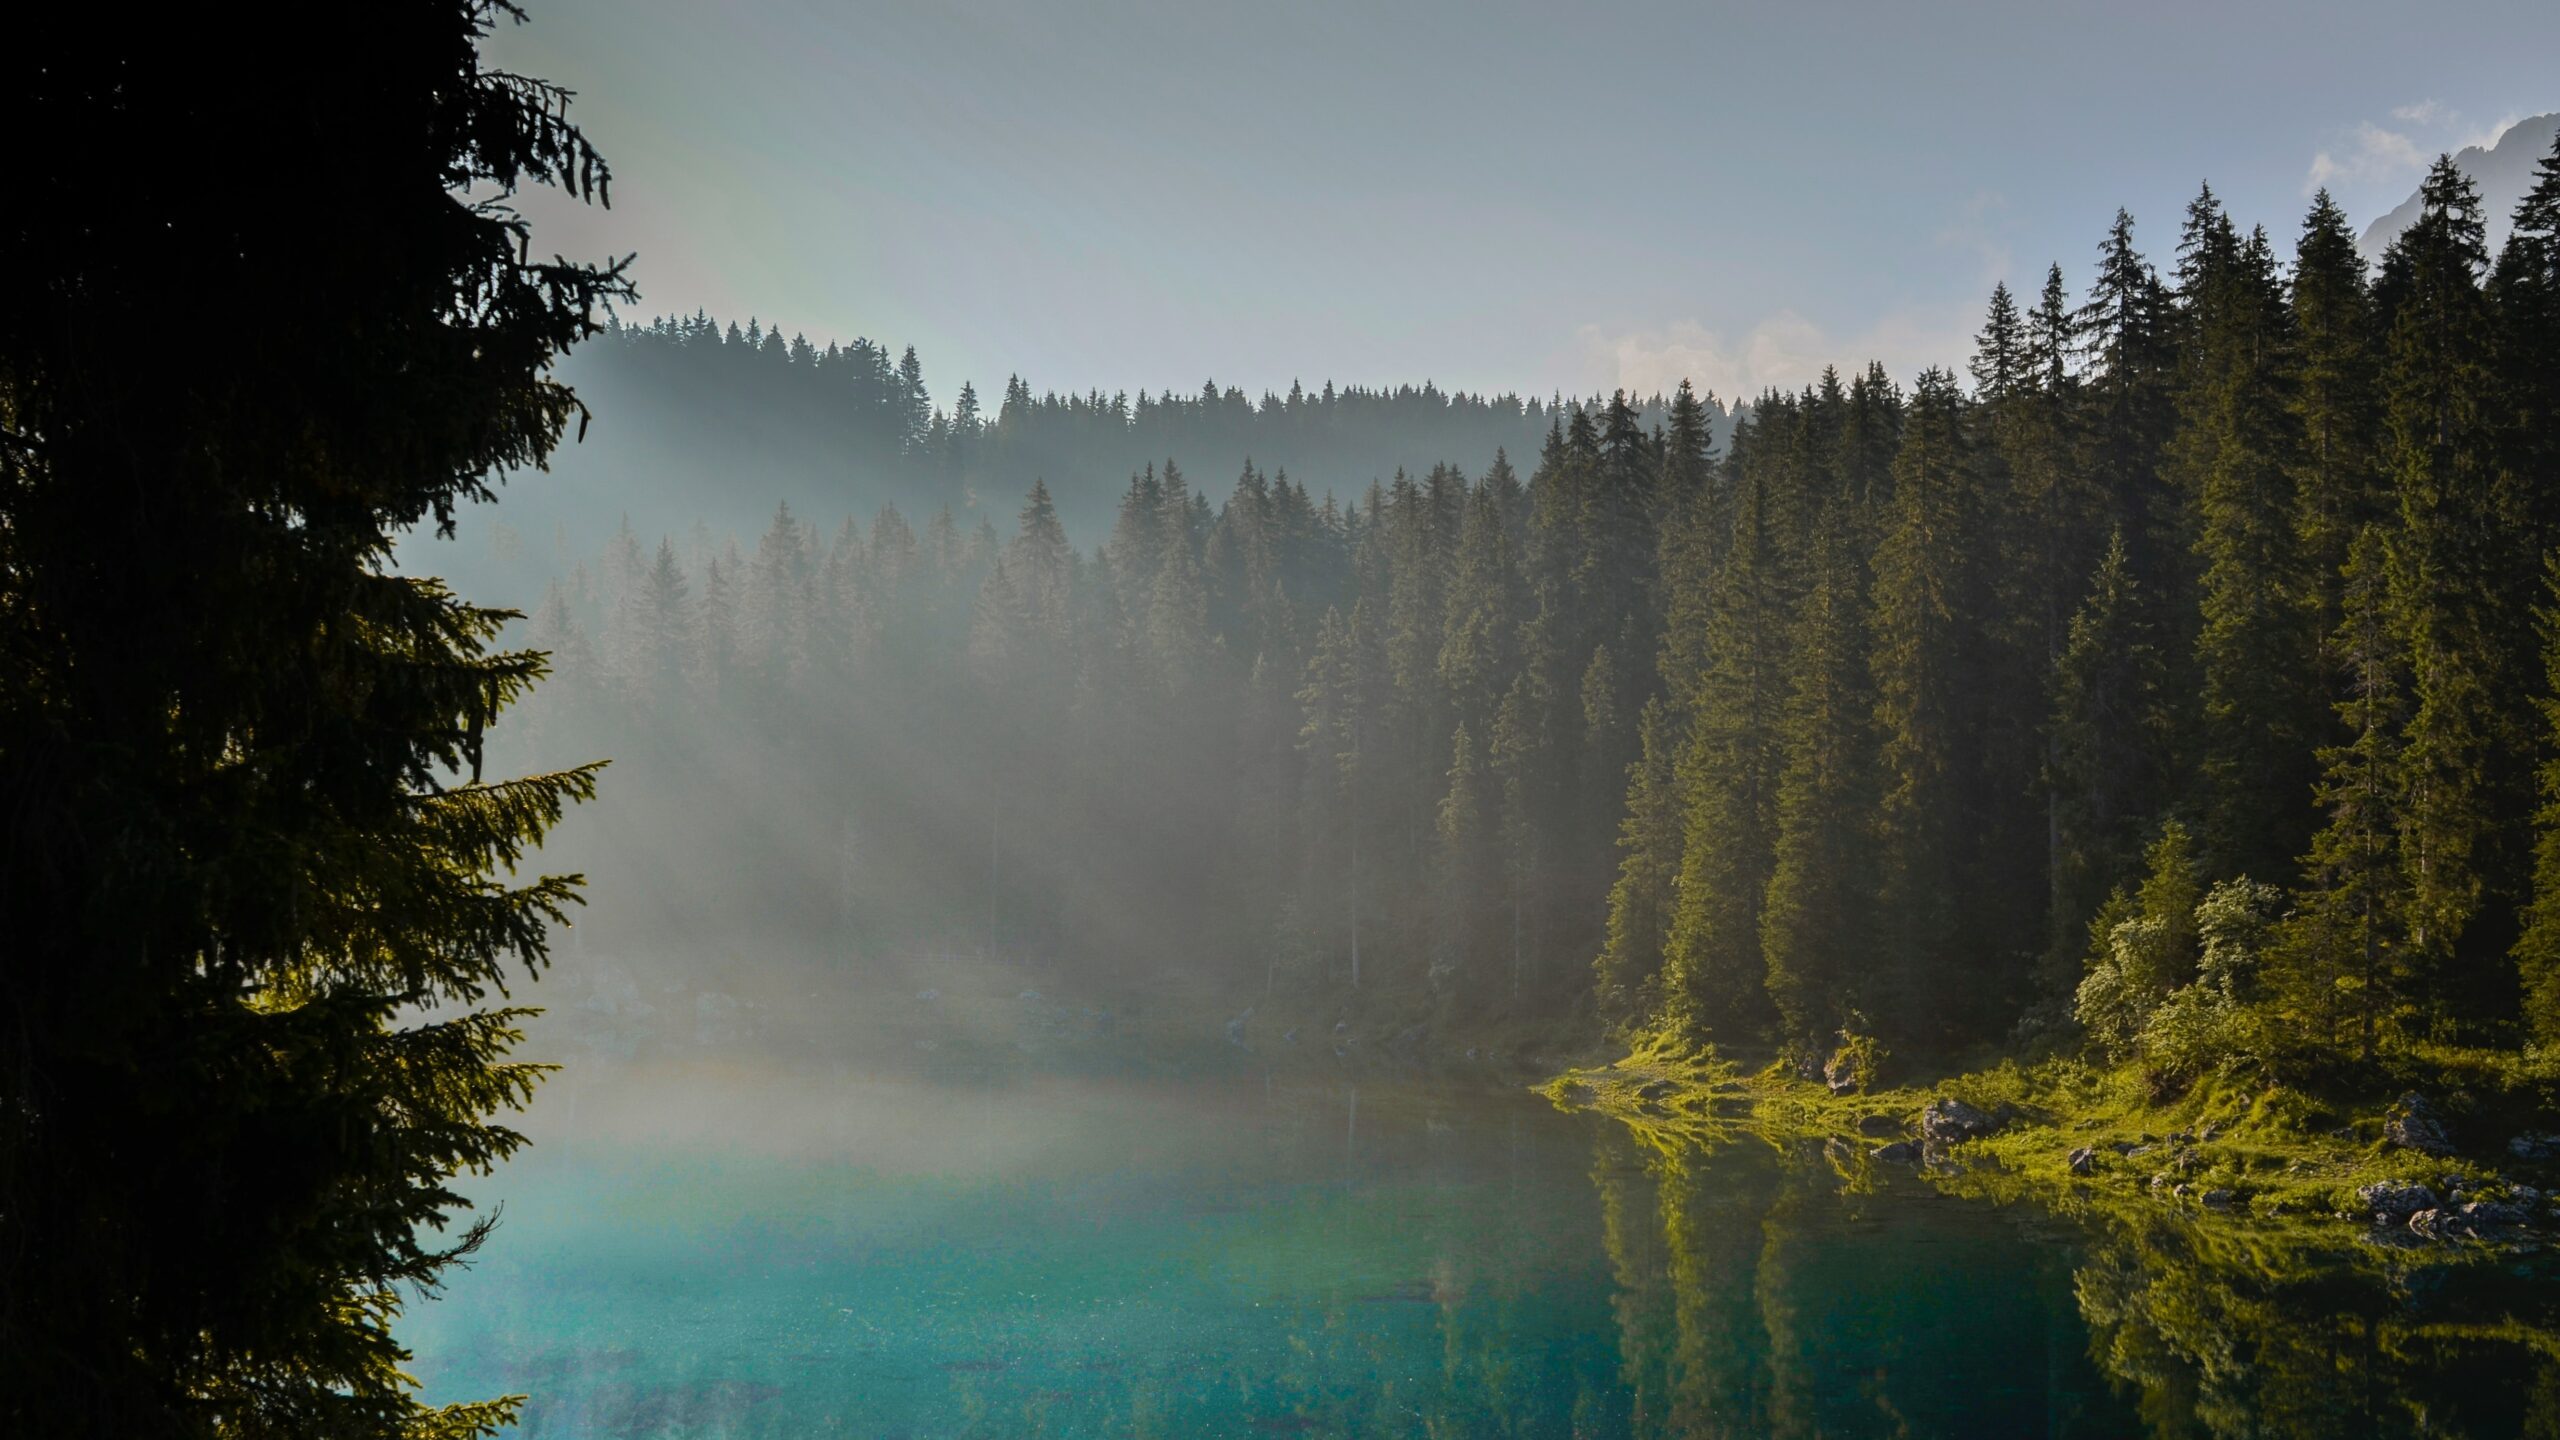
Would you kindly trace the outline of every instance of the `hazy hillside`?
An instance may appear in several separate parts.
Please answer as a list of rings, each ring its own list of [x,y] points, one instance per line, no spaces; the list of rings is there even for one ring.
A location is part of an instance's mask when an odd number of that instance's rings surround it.
[[[648,542],[705,527],[713,538],[757,536],[781,504],[827,527],[850,515],[868,523],[883,505],[894,505],[919,528],[947,506],[964,532],[985,521],[1006,532],[1033,481],[1046,482],[1068,534],[1080,544],[1100,541],[1133,474],[1171,459],[1202,494],[1223,498],[1247,464],[1349,505],[1373,484],[1445,463],[1480,476],[1502,452],[1524,466],[1536,457],[1552,425],[1584,400],[1447,392],[1430,383],[1373,389],[1325,383],[1257,397],[1209,382],[1188,393],[1036,392],[1016,378],[982,396],[969,382],[937,389],[912,346],[899,353],[868,340],[818,346],[802,337],[700,317],[611,330],[574,351],[560,369],[592,414],[581,439],[554,456],[551,473],[510,484],[497,505],[466,512],[455,543],[404,548],[410,567],[449,576],[489,600],[527,606],[625,522]],[[1719,440],[1732,424],[1726,405],[1710,396],[1706,409]],[[1660,396],[1635,400],[1645,426],[1659,423],[1666,404]]]

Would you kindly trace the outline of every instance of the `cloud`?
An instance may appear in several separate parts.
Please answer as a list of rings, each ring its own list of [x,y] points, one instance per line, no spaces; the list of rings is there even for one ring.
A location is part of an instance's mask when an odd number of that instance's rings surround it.
[[[2339,147],[2321,150],[2313,157],[2303,188],[2305,194],[2329,185],[2413,181],[2435,155],[2491,146],[2522,117],[2510,114],[2484,127],[2465,125],[2463,114],[2430,98],[2395,107],[2389,116],[2403,128],[2387,128],[2369,121],[2359,123]]]
[[[2351,144],[2340,152],[2322,150],[2314,156],[2304,187],[2305,194],[2334,184],[2385,180],[2424,169],[2427,156],[2409,136],[2368,122],[2360,122],[2351,136]]]
[[[1752,400],[1769,388],[1793,390],[1817,379],[1826,365],[1836,365],[1845,375],[1877,360],[1903,385],[1929,365],[1959,370],[1971,352],[1978,316],[1949,307],[1897,309],[1854,335],[1836,337],[1791,308],[1775,311],[1735,336],[1687,319],[1660,329],[1612,334],[1593,324],[1577,334],[1587,373],[1597,374],[1603,389],[1623,388],[1638,394],[1669,393],[1684,379],[1728,402]]]

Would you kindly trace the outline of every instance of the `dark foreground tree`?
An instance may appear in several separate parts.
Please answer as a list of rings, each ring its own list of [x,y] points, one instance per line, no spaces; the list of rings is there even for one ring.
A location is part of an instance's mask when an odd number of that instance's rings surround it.
[[[503,616],[390,567],[395,533],[451,519],[505,473],[541,464],[578,407],[544,371],[624,289],[620,269],[532,261],[504,196],[530,181],[601,201],[606,175],[550,85],[481,68],[479,42],[515,10],[501,0],[410,0],[384,5],[181,6],[142,18],[75,6],[23,17],[0,52],[0,120],[16,164],[0,244],[0,944],[0,1433],[300,1436],[484,1434],[512,1405],[420,1406],[391,1329],[404,1291],[425,1289],[485,1232],[451,1186],[522,1143],[493,1117],[526,1101],[541,1068],[507,1060],[520,1010],[490,1005],[539,963],[576,878],[514,876],[524,849],[593,785],[591,769],[483,784],[477,763],[483,727],[542,672],[541,656],[492,648]]]

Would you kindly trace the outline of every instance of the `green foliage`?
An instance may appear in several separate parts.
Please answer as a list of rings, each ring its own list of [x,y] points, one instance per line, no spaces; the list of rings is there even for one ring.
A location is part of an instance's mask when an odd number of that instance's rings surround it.
[[[2194,977],[2198,962],[2197,908],[2202,890],[2191,837],[2183,825],[2170,821],[2146,854],[2147,874],[2138,890],[2111,909],[2117,916],[2098,940],[2077,993],[2075,1017],[2106,1054],[2119,1061],[2138,1052],[2140,1039],[2153,1014],[2172,993]]]
[[[525,1009],[488,1002],[539,970],[579,880],[517,870],[567,806],[593,794],[595,766],[498,782],[480,777],[485,729],[546,672],[542,654],[496,646],[509,616],[390,568],[395,534],[453,518],[510,473],[540,466],[579,407],[544,371],[626,288],[619,269],[534,261],[504,195],[533,182],[601,200],[607,170],[564,117],[565,91],[480,67],[479,44],[512,6],[461,0],[383,12],[370,27],[216,8],[157,16],[50,15],[0,58],[0,113],[26,153],[52,156],[18,191],[0,260],[0,716],[0,793],[11,797],[0,918],[15,950],[0,985],[0,1418],[10,1434],[486,1435],[507,1421],[514,1402],[423,1407],[392,1328],[403,1304],[489,1235],[455,1186],[524,1144],[497,1116],[525,1105],[543,1068],[509,1059]],[[137,341],[178,313],[239,342],[211,366],[195,348]],[[281,208],[241,170],[290,155],[298,202]],[[660,652],[612,656],[622,682],[663,686]],[[340,49],[275,75],[277,34]]]

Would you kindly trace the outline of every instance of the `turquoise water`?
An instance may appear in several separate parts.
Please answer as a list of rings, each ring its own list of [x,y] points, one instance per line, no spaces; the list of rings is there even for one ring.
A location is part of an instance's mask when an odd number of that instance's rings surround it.
[[[2513,1257],[2448,1268],[2216,1259],[2177,1230],[2106,1230],[1937,1194],[1908,1176],[1757,1142],[1668,1155],[1511,1088],[1238,1076],[1190,1083],[1023,1079],[982,1086],[701,1072],[578,1076],[545,1096],[538,1147],[486,1186],[505,1221],[475,1266],[403,1324],[431,1399],[528,1392],[527,1436],[1542,1436],[2538,1433],[2537,1406],[2560,1418],[2546,1328],[2550,1275]]]

